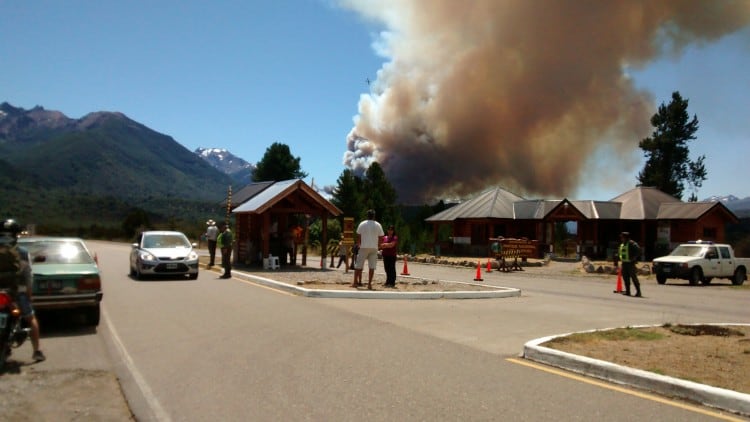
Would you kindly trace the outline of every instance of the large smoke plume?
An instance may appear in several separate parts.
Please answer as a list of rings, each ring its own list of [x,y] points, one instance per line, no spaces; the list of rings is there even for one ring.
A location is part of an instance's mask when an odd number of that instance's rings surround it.
[[[341,4],[386,27],[375,46],[388,61],[380,69],[368,95],[361,95],[356,123],[348,136],[344,164],[357,172],[364,171],[374,159],[380,163],[403,203],[423,203],[442,196],[463,196],[496,184],[520,194],[568,196],[585,179],[619,178],[635,170],[638,142],[651,133],[650,118],[654,111],[654,100],[649,93],[637,89],[627,75],[627,67],[637,68],[662,55],[677,53],[689,43],[711,42],[750,23],[750,1],[694,0],[471,0],[341,0]],[[592,168],[605,169],[594,177]]]

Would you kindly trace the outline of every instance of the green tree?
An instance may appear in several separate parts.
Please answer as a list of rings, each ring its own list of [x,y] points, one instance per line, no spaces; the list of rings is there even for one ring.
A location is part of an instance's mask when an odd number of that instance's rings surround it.
[[[375,210],[377,220],[387,224],[395,223],[397,213],[395,208],[397,197],[396,191],[387,179],[379,163],[373,162],[367,170],[365,174],[363,198],[367,207]]]
[[[137,229],[141,227],[150,227],[151,225],[148,213],[144,210],[140,208],[132,208],[128,213],[123,222],[121,227],[127,238],[132,238],[135,234]]]
[[[337,207],[343,211],[342,217],[353,217],[356,219],[363,215],[365,210],[365,206],[362,202],[362,180],[354,175],[353,171],[349,169],[345,169],[337,180],[337,184],[332,195],[331,202]]]
[[[707,172],[704,165],[705,156],[700,156],[694,161],[690,160],[687,142],[696,139],[695,134],[698,129],[698,120],[696,116],[690,119],[687,111],[688,100],[682,98],[678,92],[674,92],[670,103],[666,106],[662,103],[651,119],[651,124],[655,129],[650,137],[642,140],[639,144],[647,159],[643,169],[638,176],[639,186],[652,186],[681,200],[686,181],[693,192],[689,200],[697,200],[697,190],[706,178]]]
[[[300,161],[300,157],[293,157],[288,146],[278,142],[274,142],[266,151],[263,157],[258,163],[253,175],[253,181],[257,182],[262,181],[276,181],[305,178],[308,174],[301,170]]]

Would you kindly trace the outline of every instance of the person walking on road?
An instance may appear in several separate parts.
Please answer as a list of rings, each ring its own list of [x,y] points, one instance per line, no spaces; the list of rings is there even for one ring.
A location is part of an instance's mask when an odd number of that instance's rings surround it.
[[[221,225],[221,232],[217,238],[217,246],[220,248],[222,261],[222,265],[224,272],[220,278],[226,279],[231,278],[231,260],[233,236],[226,222]]]
[[[624,295],[631,296],[631,279],[636,290],[635,297],[642,297],[640,286],[635,265],[640,254],[640,247],[636,242],[630,239],[630,234],[627,232],[622,232],[620,236],[621,242],[618,250],[620,254],[618,254],[621,264],[621,273],[625,287]]]
[[[384,234],[382,227],[375,219],[375,211],[371,209],[367,211],[367,219],[360,223],[357,229],[359,250],[355,266],[354,277],[354,281],[351,287],[360,287],[362,284],[362,273],[365,261],[368,261],[368,289],[372,291],[372,281],[378,258],[378,250],[382,241]]]
[[[208,226],[206,230],[205,236],[207,240],[207,244],[209,255],[209,261],[208,268],[211,268],[215,263],[216,248],[217,244],[217,239],[219,232],[218,228],[214,220],[210,219],[207,223]]]

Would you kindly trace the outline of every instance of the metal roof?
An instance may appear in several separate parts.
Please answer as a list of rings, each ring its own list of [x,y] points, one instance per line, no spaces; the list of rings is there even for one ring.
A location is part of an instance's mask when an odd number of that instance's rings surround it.
[[[464,219],[491,218],[514,219],[513,203],[517,201],[523,200],[523,198],[498,187],[489,189],[472,199],[445,210],[426,219],[427,222],[448,221],[452,221],[459,218]]]
[[[637,187],[612,199],[611,202],[618,202],[622,203],[619,219],[626,220],[652,220],[657,219],[660,206],[665,203],[682,203],[681,201],[653,187]]]
[[[685,203],[653,187],[636,187],[608,201],[556,199],[558,200],[538,199],[526,200],[500,188],[489,189],[472,199],[427,218],[427,222],[450,221],[459,219],[497,218],[510,219],[543,220],[564,200],[570,204],[587,219],[616,220],[697,219],[719,204],[733,217],[737,218],[723,204],[716,202]]]
[[[292,179],[284,181],[272,182],[271,185],[257,191],[256,195],[251,197],[232,211],[232,213],[260,213],[271,207],[278,202],[291,193],[297,190],[301,190],[310,198],[336,217],[342,213],[338,208],[327,200],[303,181],[299,179]],[[270,182],[261,182],[258,184],[266,184]]]
[[[240,205],[249,199],[253,197],[275,183],[272,181],[265,181],[261,182],[252,183],[244,187],[236,192],[232,194],[232,204]]]
[[[720,203],[718,202],[690,202],[686,203],[663,203],[659,209],[657,219],[667,219],[671,220],[678,219],[688,219],[692,220],[700,218]]]

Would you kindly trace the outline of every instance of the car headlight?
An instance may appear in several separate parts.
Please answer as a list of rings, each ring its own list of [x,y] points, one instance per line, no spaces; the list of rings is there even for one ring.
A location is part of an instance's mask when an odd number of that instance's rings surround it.
[[[193,251],[192,250],[188,256],[188,260],[196,260],[198,259],[198,255],[197,252]]]
[[[156,258],[153,254],[146,252],[141,252],[140,251],[139,256],[142,261],[154,261],[157,259]]]

